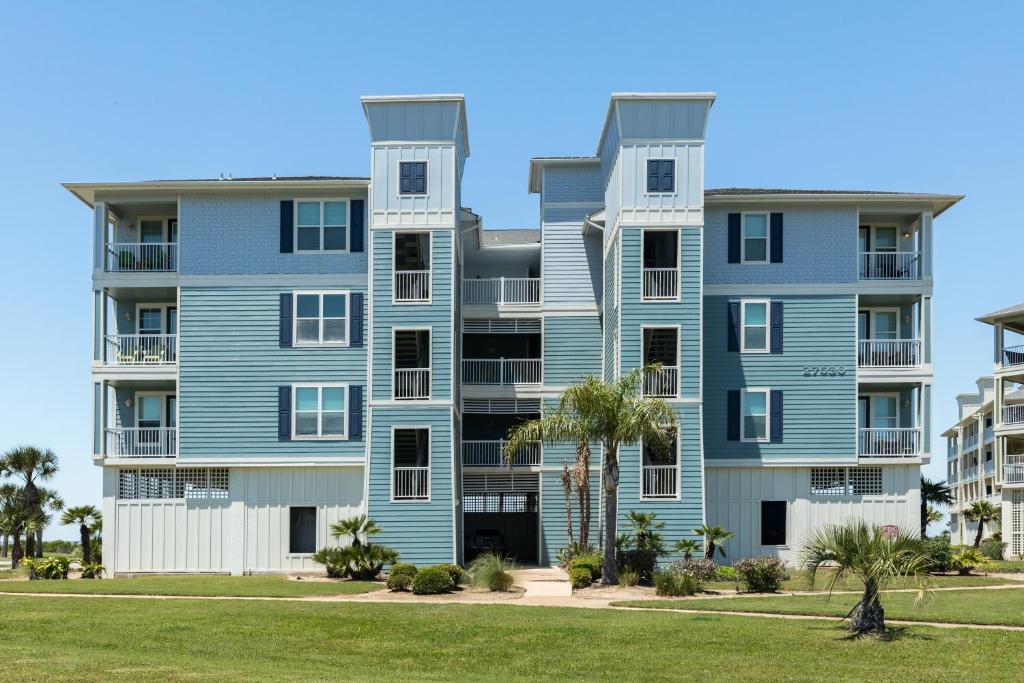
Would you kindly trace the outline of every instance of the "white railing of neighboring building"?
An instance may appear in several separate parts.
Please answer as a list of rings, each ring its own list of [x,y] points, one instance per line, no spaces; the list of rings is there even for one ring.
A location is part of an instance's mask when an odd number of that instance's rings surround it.
[[[978,443],[978,438],[977,434],[972,434],[964,437],[964,452],[969,451],[977,447]]]
[[[862,457],[915,457],[920,455],[921,430],[917,428],[873,428],[869,429],[861,428],[859,432],[858,454]]]
[[[497,385],[520,384],[540,384],[542,380],[542,359],[501,359],[463,359],[463,365],[462,382],[468,384],[486,384]]]
[[[885,367],[918,367],[921,363],[921,341],[916,339],[909,340],[859,340],[858,363],[860,367],[870,368]]]
[[[395,369],[394,374],[394,399],[426,399],[430,397],[430,368],[415,368],[413,369]]]
[[[107,255],[105,267],[108,272],[172,272],[177,270],[178,250],[178,243],[152,243],[118,242],[106,244]]]
[[[1003,407],[1003,424],[1020,424],[1024,423],[1024,404],[1007,405]]]
[[[641,497],[648,498],[676,497],[677,493],[678,467],[674,465],[643,465],[642,470],[643,487]]]
[[[645,396],[664,397],[674,397],[678,395],[678,367],[672,366],[662,366],[657,370],[645,374],[643,382],[643,392]]]
[[[396,271],[394,285],[394,302],[427,302],[431,300],[431,270],[411,270],[409,271]]]
[[[428,499],[429,481],[429,467],[395,467],[393,473],[393,498],[397,500],[402,499]]]
[[[646,300],[675,300],[678,296],[679,268],[643,268],[642,278],[643,282],[642,298]]]
[[[177,429],[173,427],[163,427],[159,428],[106,428],[106,456],[111,457],[174,457],[177,453]]]
[[[976,479],[978,474],[978,468],[975,464],[975,466],[964,468],[964,481],[968,481]]]
[[[467,279],[463,281],[463,304],[482,304],[519,305],[540,303],[541,297],[540,278],[514,278],[501,277],[495,278]]]
[[[1002,365],[1006,367],[1018,365],[1024,365],[1024,345],[1016,345],[1014,346],[1004,347],[1002,354]]]
[[[1003,483],[1008,484],[1024,484],[1024,461],[1020,458],[1013,458],[1013,456],[1006,456],[1013,459],[1012,463],[1009,461],[1003,465]]]
[[[489,467],[507,466],[504,451],[507,441],[503,440],[463,440],[462,445],[462,461],[464,466]],[[513,466],[535,466],[541,464],[541,450],[539,442],[530,442],[518,451],[513,461]]]
[[[920,279],[920,252],[860,252],[859,273],[859,279],[913,280]]]
[[[984,472],[986,475],[990,475],[994,473],[994,461],[986,461],[984,464]]]
[[[177,334],[128,334],[126,335],[106,335],[105,364],[115,366],[164,365],[174,365],[177,361]]]
[[[956,473],[955,471],[948,474],[947,479],[947,484],[952,484],[957,483],[958,479],[957,471]]]

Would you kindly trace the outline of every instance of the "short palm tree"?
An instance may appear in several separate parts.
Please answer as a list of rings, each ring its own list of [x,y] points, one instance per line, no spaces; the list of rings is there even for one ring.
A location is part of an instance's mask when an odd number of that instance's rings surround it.
[[[343,536],[350,536],[352,547],[358,547],[362,545],[364,539],[368,540],[372,536],[379,534],[381,530],[380,526],[373,520],[368,518],[366,514],[362,514],[342,520],[331,525],[331,534],[339,539]]]
[[[973,546],[975,548],[980,547],[983,535],[984,525],[1000,518],[1001,511],[997,508],[988,500],[980,500],[975,502],[968,508],[963,511],[965,518],[972,522],[976,522],[978,526]]]
[[[733,538],[735,534],[726,530],[720,526],[711,526],[704,524],[701,528],[694,529],[694,533],[705,538],[705,559],[714,559],[715,551],[718,550],[719,554],[724,558],[726,554],[723,546],[724,542]]]
[[[5,514],[5,511],[11,510],[16,503],[21,500],[21,488],[12,483],[6,483],[0,486],[0,536],[2,536],[2,545],[0,545],[0,557],[7,558],[9,555],[9,548],[10,540],[15,531],[14,521],[15,517],[11,514]]]
[[[701,547],[701,543],[699,541],[692,539],[683,539],[677,541],[675,545],[675,551],[683,555],[684,560],[691,560],[694,554],[700,551]]]
[[[23,497],[25,505],[37,516],[43,514],[41,496],[36,482],[51,479],[58,470],[57,457],[51,449],[42,450],[31,446],[19,446],[4,453],[0,460],[0,475],[12,476],[21,480],[23,484]],[[30,556],[34,554],[35,538],[31,536],[26,536],[26,551]]]
[[[11,553],[11,569],[16,568],[25,554],[22,544],[22,536],[32,519],[32,512],[25,503],[20,487],[15,487],[15,494],[5,498],[0,492],[0,529],[12,538],[13,542]]]
[[[811,534],[804,543],[801,553],[800,565],[807,573],[812,589],[821,569],[825,569],[828,577],[826,583],[830,597],[836,584],[851,575],[860,579],[864,586],[861,599],[848,615],[850,631],[857,635],[885,632],[882,592],[896,579],[902,577],[914,577],[917,581],[917,602],[928,596],[932,587],[927,571],[930,560],[917,535],[902,529],[895,534],[887,534],[878,526],[869,526],[861,520],[853,520],[843,525],[832,525],[821,528]]]
[[[952,504],[955,500],[953,493],[945,482],[935,482],[922,476],[920,480],[921,514],[921,537],[926,539],[928,525],[932,520],[927,517],[932,505],[939,506],[947,506]]]
[[[39,487],[40,509],[36,516],[36,522],[34,526],[35,552],[35,557],[39,558],[43,558],[43,533],[52,520],[52,513],[59,512],[64,509],[64,500],[56,491],[43,487]]]
[[[639,550],[645,550],[652,551],[658,554],[663,554],[663,542],[660,530],[665,527],[665,523],[657,520],[655,513],[638,511],[630,511],[627,516],[627,521],[633,532],[635,547]]]
[[[658,451],[666,451],[670,444],[665,428],[677,424],[676,412],[663,400],[640,395],[644,376],[659,369],[656,365],[636,369],[609,383],[592,376],[568,389],[562,395],[558,406],[553,413],[538,420],[527,421],[511,430],[505,453],[510,460],[530,442],[563,443],[599,442],[602,446],[602,473],[605,519],[604,529],[602,583],[615,585],[618,581],[615,557],[615,545],[617,534],[619,469],[618,456],[620,447],[642,443]]]
[[[80,540],[82,551],[82,564],[86,565],[92,563],[91,540],[91,525],[100,518],[100,513],[95,506],[88,505],[65,508],[61,518],[61,523],[67,525],[77,524],[79,526]]]

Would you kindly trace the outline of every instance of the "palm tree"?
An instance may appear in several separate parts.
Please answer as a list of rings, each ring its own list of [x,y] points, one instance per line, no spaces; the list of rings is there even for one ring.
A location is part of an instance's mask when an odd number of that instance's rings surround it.
[[[11,552],[11,568],[15,569],[24,556],[24,552],[22,544],[22,536],[32,517],[31,511],[26,504],[20,488],[15,487],[15,494],[9,497],[0,499],[0,528],[14,540]]]
[[[627,516],[627,522],[633,531],[635,547],[639,550],[653,551],[658,554],[663,554],[663,541],[659,530],[665,527],[665,522],[657,521],[655,513],[636,511],[630,511]]]
[[[723,546],[724,542],[733,538],[735,534],[726,530],[720,526],[711,526],[704,524],[701,528],[694,529],[694,533],[705,538],[705,559],[714,559],[715,550],[717,549],[720,555],[724,558],[726,554]]]
[[[23,496],[25,505],[36,517],[43,514],[41,497],[36,482],[51,479],[58,470],[57,457],[51,449],[41,450],[31,446],[20,446],[6,452],[0,459],[0,475],[18,477],[23,483]],[[30,556],[34,555],[35,538],[30,534],[26,539],[26,553]]]
[[[64,509],[64,499],[55,491],[47,488],[39,487],[40,505],[40,513],[37,515],[34,526],[35,546],[35,557],[39,558],[43,558],[43,532],[52,520],[51,512],[58,512]]]
[[[6,483],[0,486],[0,535],[2,535],[2,546],[0,546],[0,557],[7,558],[9,554],[9,544],[11,536],[15,533],[13,524],[14,516],[5,514],[9,506],[13,506],[17,500],[20,500],[21,489],[13,483]]]
[[[92,558],[94,562],[102,563],[102,513],[97,512],[95,520],[88,526],[92,536],[91,541]]]
[[[926,514],[926,523],[928,524],[941,522],[943,518],[943,513],[937,509],[933,507],[929,507]]]
[[[971,507],[963,511],[965,518],[972,522],[976,522],[978,526],[973,546],[975,548],[980,547],[983,535],[984,525],[999,519],[1001,512],[989,500],[979,500],[972,504]]]
[[[82,564],[86,565],[92,563],[91,542],[91,525],[100,518],[100,514],[96,507],[91,505],[85,505],[68,508],[62,514],[61,523],[67,525],[78,524],[82,549]]]
[[[336,537],[351,536],[351,546],[356,547],[362,546],[362,539],[369,539],[369,537],[379,534],[381,530],[380,526],[373,520],[368,518],[366,514],[361,514],[335,523],[331,525],[331,533]]]
[[[602,580],[605,584],[617,584],[617,569],[615,559],[615,543],[617,535],[617,496],[619,480],[618,454],[620,447],[642,442],[657,451],[665,451],[670,446],[665,427],[676,424],[677,417],[673,409],[663,400],[641,395],[641,385],[646,374],[658,370],[657,365],[636,369],[611,382],[605,382],[592,376],[566,390],[562,395],[558,406],[552,414],[537,420],[530,420],[512,429],[506,447],[506,458],[510,460],[530,442],[565,443],[599,442],[602,446],[602,476],[605,514]]]
[[[923,600],[931,591],[932,585],[927,573],[930,560],[919,538],[911,532],[903,529],[894,535],[885,533],[880,527],[868,525],[860,520],[853,520],[843,525],[831,525],[817,530],[808,537],[801,552],[801,566],[807,573],[812,590],[819,571],[824,568],[828,576],[826,582],[830,598],[836,584],[851,575],[860,579],[864,586],[861,599],[848,615],[850,631],[858,636],[873,633],[885,632],[884,611],[881,601],[882,592],[898,577],[915,577],[918,589],[917,602]]]
[[[683,555],[684,560],[690,561],[694,554],[700,551],[701,546],[700,541],[692,539],[683,539],[677,541],[675,545],[675,551]]]
[[[927,538],[927,527],[930,521],[937,521],[928,519],[928,512],[930,505],[945,506],[950,505],[956,500],[950,488],[943,482],[938,482],[932,481],[923,476],[920,478],[921,516],[921,538]]]

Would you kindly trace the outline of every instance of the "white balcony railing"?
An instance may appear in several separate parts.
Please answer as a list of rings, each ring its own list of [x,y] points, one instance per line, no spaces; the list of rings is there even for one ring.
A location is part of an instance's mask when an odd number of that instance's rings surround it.
[[[947,479],[947,484],[953,484],[957,483],[958,479],[957,471],[956,473],[955,471],[948,474]]]
[[[1024,404],[1016,404],[1014,405],[1008,405],[1003,407],[1003,423],[1013,425],[1024,424]]]
[[[462,461],[464,466],[479,467],[495,467],[507,465],[503,451],[507,443],[505,440],[463,440],[462,445]],[[541,448],[539,442],[531,442],[518,451],[513,462],[513,466],[530,466],[541,465]]]
[[[860,457],[886,457],[890,458],[905,457],[910,458],[920,456],[921,430],[917,428],[893,428],[883,429],[873,428],[869,429],[861,428],[859,432],[858,452]]]
[[[994,472],[994,461],[986,461],[984,464],[984,471],[985,475],[992,475]]]
[[[643,282],[642,299],[647,300],[675,300],[678,296],[679,268],[643,268],[642,278]]]
[[[130,334],[128,335],[107,335],[104,361],[106,365],[119,366],[138,366],[171,365],[177,363],[177,334]]]
[[[430,397],[430,368],[416,368],[414,369],[395,369],[394,374],[394,399],[426,399]]]
[[[1019,457],[1007,456],[1010,461],[1004,464],[1003,469],[1003,483],[1010,484],[1024,484],[1024,461]]]
[[[647,498],[667,498],[677,496],[678,467],[674,465],[644,465],[642,469],[642,478],[643,482],[642,497]]]
[[[920,252],[860,252],[859,265],[859,279],[912,280],[920,279]]]
[[[964,445],[963,449],[965,453],[977,447],[979,439],[977,434],[970,435],[966,435],[964,438]]]
[[[177,453],[177,429],[173,427],[163,428],[106,428],[106,456],[111,457],[174,457]]]
[[[463,280],[463,304],[473,304],[521,305],[540,303],[541,297],[540,278],[512,278],[501,277],[497,278],[469,279]]]
[[[466,384],[503,385],[522,384],[542,384],[542,359],[463,359],[462,381]]]
[[[105,267],[108,272],[173,272],[177,270],[178,252],[178,243],[146,243],[120,242],[107,244],[106,251],[106,262]]]
[[[429,484],[429,467],[395,467],[393,475],[393,499],[400,500],[423,499],[428,498]]]
[[[975,466],[964,468],[964,474],[963,481],[970,481],[976,479],[978,474],[978,468],[975,464]]]
[[[921,364],[921,341],[916,339],[908,340],[860,340],[858,346],[858,363],[860,367],[869,368],[895,368],[916,367]]]
[[[1002,357],[1002,365],[1005,367],[1024,365],[1024,345],[1014,345],[1016,346],[1005,347],[1003,348]]]
[[[674,397],[678,395],[678,367],[672,366],[662,366],[658,369],[644,375],[643,392],[645,396],[664,397]]]
[[[395,271],[394,302],[427,302],[431,300],[431,272],[427,270],[414,270],[410,271]]]

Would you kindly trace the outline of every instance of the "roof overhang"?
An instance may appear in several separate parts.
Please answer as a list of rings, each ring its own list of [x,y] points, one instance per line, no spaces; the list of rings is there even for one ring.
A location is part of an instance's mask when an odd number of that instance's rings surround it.
[[[547,167],[567,167],[596,166],[600,164],[600,159],[596,157],[538,157],[530,159],[528,186],[528,193],[540,193],[542,189],[542,170]]]
[[[470,151],[468,127],[466,112],[465,96],[463,94],[452,93],[448,94],[389,95],[379,96],[364,96],[360,98],[368,125],[372,126],[372,122],[370,117],[369,106],[375,104],[428,103],[441,103],[450,102],[458,104],[458,126],[461,135],[466,157],[470,157]]]
[[[62,186],[91,208],[95,203],[97,194],[115,193],[129,198],[133,195],[145,196],[164,195],[170,198],[182,193],[214,193],[263,191],[272,190],[276,192],[314,189],[319,190],[339,190],[362,189],[369,187],[369,178],[349,178],[345,179],[299,180],[230,180],[232,179],[153,181],[98,183],[62,183]]]
[[[977,321],[991,325],[1000,324],[1009,329],[1020,334],[1024,334],[1024,304],[1018,305],[990,313],[976,318]]]
[[[611,93],[611,95],[596,150],[596,154],[600,154],[610,125],[613,112],[617,102],[630,100],[643,101],[674,100],[678,101],[695,100],[710,100],[708,110],[718,96],[713,92],[656,92],[652,93],[632,92]]]
[[[731,205],[775,203],[792,205],[797,204],[817,205],[840,204],[846,205],[853,204],[880,209],[890,208],[896,210],[925,205],[929,206],[936,217],[964,198],[964,195],[956,195],[921,193],[860,193],[854,192],[844,193],[785,193],[773,192],[741,194],[717,194],[705,192],[705,205]]]

